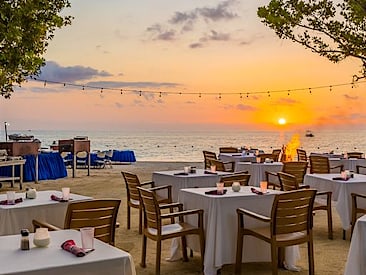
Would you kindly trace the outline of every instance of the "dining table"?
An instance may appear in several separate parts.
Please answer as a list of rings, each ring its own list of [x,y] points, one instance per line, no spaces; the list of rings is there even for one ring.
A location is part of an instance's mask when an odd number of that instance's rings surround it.
[[[58,198],[62,198],[62,192],[57,190],[36,191],[36,198],[32,199],[26,198],[26,192],[16,192],[15,198],[18,203],[12,205],[0,204],[0,236],[5,235],[19,234],[21,229],[27,229],[32,232],[33,230],[32,220],[34,219],[46,221],[58,227],[63,228],[67,207],[70,202],[86,200],[92,199],[92,197],[71,193],[70,196],[70,200],[65,202],[61,201],[51,200],[51,194]],[[3,202],[7,200],[7,194],[0,194],[0,201]]]
[[[233,174],[230,172],[224,172],[220,171],[212,172],[210,170],[200,169],[195,169],[195,173],[185,173],[184,170],[179,170],[161,171],[153,172],[152,179],[155,185],[155,186],[172,185],[172,197],[173,201],[178,201],[178,194],[180,189],[198,187],[216,187],[216,183],[220,181],[221,176],[226,175]]]
[[[77,246],[81,248],[81,239],[80,232],[76,230],[60,230],[58,231],[50,231],[50,244],[46,247],[36,247],[33,243],[33,233],[29,235],[30,243],[30,250],[20,250],[20,234],[4,236],[0,236],[0,255],[1,263],[0,274],[37,275],[47,275],[51,274],[56,275],[74,274],[83,275],[115,274],[128,275],[135,275],[136,271],[133,259],[129,253],[94,238],[94,250],[82,257],[77,257],[73,254],[61,248],[61,244],[67,240],[74,240]]]
[[[351,193],[366,193],[366,175],[360,174],[353,174],[353,177],[346,180],[342,179],[339,173],[333,173],[329,174],[306,174],[304,178],[304,184],[309,186],[319,191],[332,191],[332,199],[335,203],[335,207],[337,212],[340,217],[342,227],[345,231],[351,227],[352,208],[352,204]],[[366,202],[360,201],[359,206],[362,207],[366,207]]]
[[[276,173],[282,170],[283,164],[282,162],[264,162],[260,163],[242,162],[239,162],[235,163],[235,172],[237,172],[248,171],[248,172],[251,176],[249,181],[249,185],[258,187],[261,181],[265,181],[266,177],[265,173],[266,171]]]
[[[231,187],[226,187],[225,195],[211,195],[205,193],[214,190],[212,187],[200,188],[189,188],[180,190],[178,201],[183,204],[185,210],[194,209],[204,209],[204,215],[205,244],[204,269],[204,275],[216,275],[218,270],[225,264],[234,264],[236,257],[237,229],[237,208],[244,208],[266,216],[270,216],[272,206],[275,195],[283,192],[278,190],[269,190],[262,195],[257,194],[252,192],[250,186],[242,186],[239,192],[234,192]],[[271,262],[270,245],[258,239],[249,237],[244,239],[243,254],[242,262]],[[300,255],[298,246],[292,246],[285,249],[285,260],[288,266],[294,266]],[[199,241],[197,236],[189,235],[187,238],[187,245],[194,251],[199,251]],[[178,239],[174,239],[172,244],[171,255],[172,260],[179,258],[180,251]],[[259,221],[249,217],[245,217],[245,223],[248,228],[256,227],[263,224]],[[197,224],[197,217],[193,216],[188,216],[186,221],[192,225]]]
[[[356,222],[352,236],[350,247],[348,253],[347,261],[346,262],[344,275],[357,275],[366,274],[366,260],[365,262],[366,254],[366,215],[362,215]]]
[[[254,153],[220,153],[218,157],[220,161],[227,162],[232,162],[230,161],[239,162],[256,162],[256,157]]]
[[[366,166],[366,159],[362,158],[359,159],[355,158],[329,158],[330,167],[332,167],[342,165],[344,170],[348,170],[356,172],[356,168],[358,165],[365,166]]]

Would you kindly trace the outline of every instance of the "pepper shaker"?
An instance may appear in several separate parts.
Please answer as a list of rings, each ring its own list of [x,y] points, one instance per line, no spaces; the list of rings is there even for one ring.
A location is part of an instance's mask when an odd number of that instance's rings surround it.
[[[27,229],[22,229],[21,232],[21,242],[20,246],[21,250],[28,250],[30,249],[29,238],[29,230]]]

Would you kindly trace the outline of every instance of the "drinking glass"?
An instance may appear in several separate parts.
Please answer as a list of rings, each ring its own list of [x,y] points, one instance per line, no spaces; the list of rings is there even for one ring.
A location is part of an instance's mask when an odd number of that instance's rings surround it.
[[[62,198],[63,200],[68,201],[70,196],[70,188],[68,187],[63,187],[62,190]]]
[[[217,186],[217,193],[219,194],[223,194],[224,190],[224,183],[222,182],[220,182],[216,184]]]
[[[81,236],[82,248],[85,250],[89,250],[94,249],[94,227],[83,227],[85,228],[80,228]]]
[[[262,181],[261,180],[260,185],[261,192],[266,193],[267,191],[267,185],[268,185],[267,181]]]
[[[14,203],[15,205],[15,193],[16,195],[15,191],[8,191],[6,192],[7,198],[7,204],[13,205]]]

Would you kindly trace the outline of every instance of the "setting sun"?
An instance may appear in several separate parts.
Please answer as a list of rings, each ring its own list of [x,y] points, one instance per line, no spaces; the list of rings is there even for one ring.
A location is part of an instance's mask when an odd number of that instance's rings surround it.
[[[278,121],[278,124],[283,125],[287,124],[286,123],[286,120],[284,118],[280,118]]]

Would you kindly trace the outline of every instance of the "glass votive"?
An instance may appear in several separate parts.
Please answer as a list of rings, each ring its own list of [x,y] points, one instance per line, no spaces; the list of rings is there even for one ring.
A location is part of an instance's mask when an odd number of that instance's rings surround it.
[[[184,173],[189,173],[191,169],[190,166],[185,166],[184,169]]]
[[[15,203],[15,195],[16,195],[15,191],[8,191],[6,192],[7,198],[7,204],[10,205],[14,205]]]
[[[224,190],[224,183],[222,182],[220,182],[216,184],[217,188],[217,193],[219,194],[223,194]]]
[[[267,185],[268,185],[267,181],[262,181],[261,180],[260,185],[261,192],[266,193],[267,191]]]
[[[260,157],[256,157],[256,161],[257,163],[261,163],[261,158]]]
[[[66,201],[68,201],[70,197],[70,188],[68,187],[63,187],[62,190],[62,199]]]
[[[216,172],[216,165],[211,165],[210,170],[211,168],[211,172]]]

